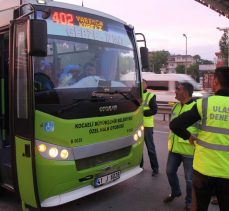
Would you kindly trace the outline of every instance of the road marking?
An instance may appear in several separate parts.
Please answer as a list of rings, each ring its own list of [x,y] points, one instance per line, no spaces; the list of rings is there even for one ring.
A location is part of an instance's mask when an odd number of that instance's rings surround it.
[[[155,132],[164,134],[168,134],[170,132],[166,131],[168,132],[164,131],[153,131]]]

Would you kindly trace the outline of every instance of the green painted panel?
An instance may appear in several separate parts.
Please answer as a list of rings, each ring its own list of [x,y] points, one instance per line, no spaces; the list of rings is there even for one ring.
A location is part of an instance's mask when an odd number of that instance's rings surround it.
[[[90,144],[118,139],[127,136],[131,136],[143,122],[142,111],[143,110],[139,109],[135,112],[133,112],[111,116],[68,120],[61,119],[44,113],[39,111],[35,111],[35,139],[60,146],[71,147],[84,146]],[[141,161],[144,141],[143,136],[140,142],[133,145],[129,155],[117,160],[115,160],[90,168],[78,171],[77,168],[77,161],[71,161],[51,160],[41,157],[37,149],[35,150],[36,158],[36,167],[38,190],[39,197],[41,202],[47,198],[71,191],[87,185],[91,185],[96,175],[103,172],[106,173],[106,167],[110,166],[114,169],[119,169],[124,172],[136,166],[138,166]],[[88,176],[90,174],[92,178],[81,183],[79,180]],[[52,129],[46,130],[47,122],[52,122]]]
[[[23,202],[33,207],[37,207],[36,202],[34,190],[33,176],[32,171],[32,161],[31,157],[22,156],[25,150],[25,145],[30,145],[30,150],[31,148],[31,143],[28,141],[18,137],[15,137],[16,153],[16,162],[17,168],[18,182],[20,195]]]
[[[142,112],[139,108],[136,112],[133,112],[115,115],[100,117],[87,118],[68,120],[63,119],[55,117],[39,111],[35,111],[35,135],[36,139],[43,141],[47,141],[49,143],[69,147],[85,146],[85,145],[107,141],[131,135],[143,122]],[[50,122],[54,125],[52,131],[45,130],[45,127],[48,122]]]

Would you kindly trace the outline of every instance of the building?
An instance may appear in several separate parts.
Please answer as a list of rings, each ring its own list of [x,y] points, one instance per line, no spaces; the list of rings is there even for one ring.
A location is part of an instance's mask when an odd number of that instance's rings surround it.
[[[205,65],[199,65],[199,69],[201,77],[200,79],[200,83],[203,89],[204,90],[210,92],[211,90],[212,84],[214,73],[216,66],[215,64],[209,64]]]
[[[189,55],[185,56],[187,55],[170,55],[168,58],[168,63],[166,69],[167,73],[176,73],[176,69],[179,65],[183,65],[187,67],[189,67],[191,65],[195,64],[196,62],[195,58]]]

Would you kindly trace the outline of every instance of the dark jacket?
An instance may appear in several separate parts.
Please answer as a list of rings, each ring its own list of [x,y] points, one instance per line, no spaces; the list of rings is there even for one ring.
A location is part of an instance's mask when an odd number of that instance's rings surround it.
[[[197,105],[194,105],[192,109],[189,111],[183,113],[179,116],[170,122],[170,129],[177,135],[185,140],[189,139],[190,135],[191,135],[189,131],[187,131],[187,128],[192,125],[196,122],[200,120],[201,120],[201,118],[199,114],[197,109]],[[229,96],[229,90],[225,89],[222,89],[215,93],[215,95],[224,96]]]
[[[154,115],[157,113],[158,107],[156,101],[156,95],[155,95],[150,99],[149,104],[150,109],[144,111],[144,116],[146,117]],[[146,91],[148,90],[144,90],[144,93],[148,92]]]

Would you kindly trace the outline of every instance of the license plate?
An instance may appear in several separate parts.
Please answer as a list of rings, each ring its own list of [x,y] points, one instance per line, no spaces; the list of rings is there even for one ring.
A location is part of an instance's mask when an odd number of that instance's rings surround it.
[[[114,172],[110,174],[100,177],[96,178],[94,184],[95,187],[98,187],[103,185],[114,181],[120,178],[121,171],[120,173],[120,171],[115,171],[117,172]]]

